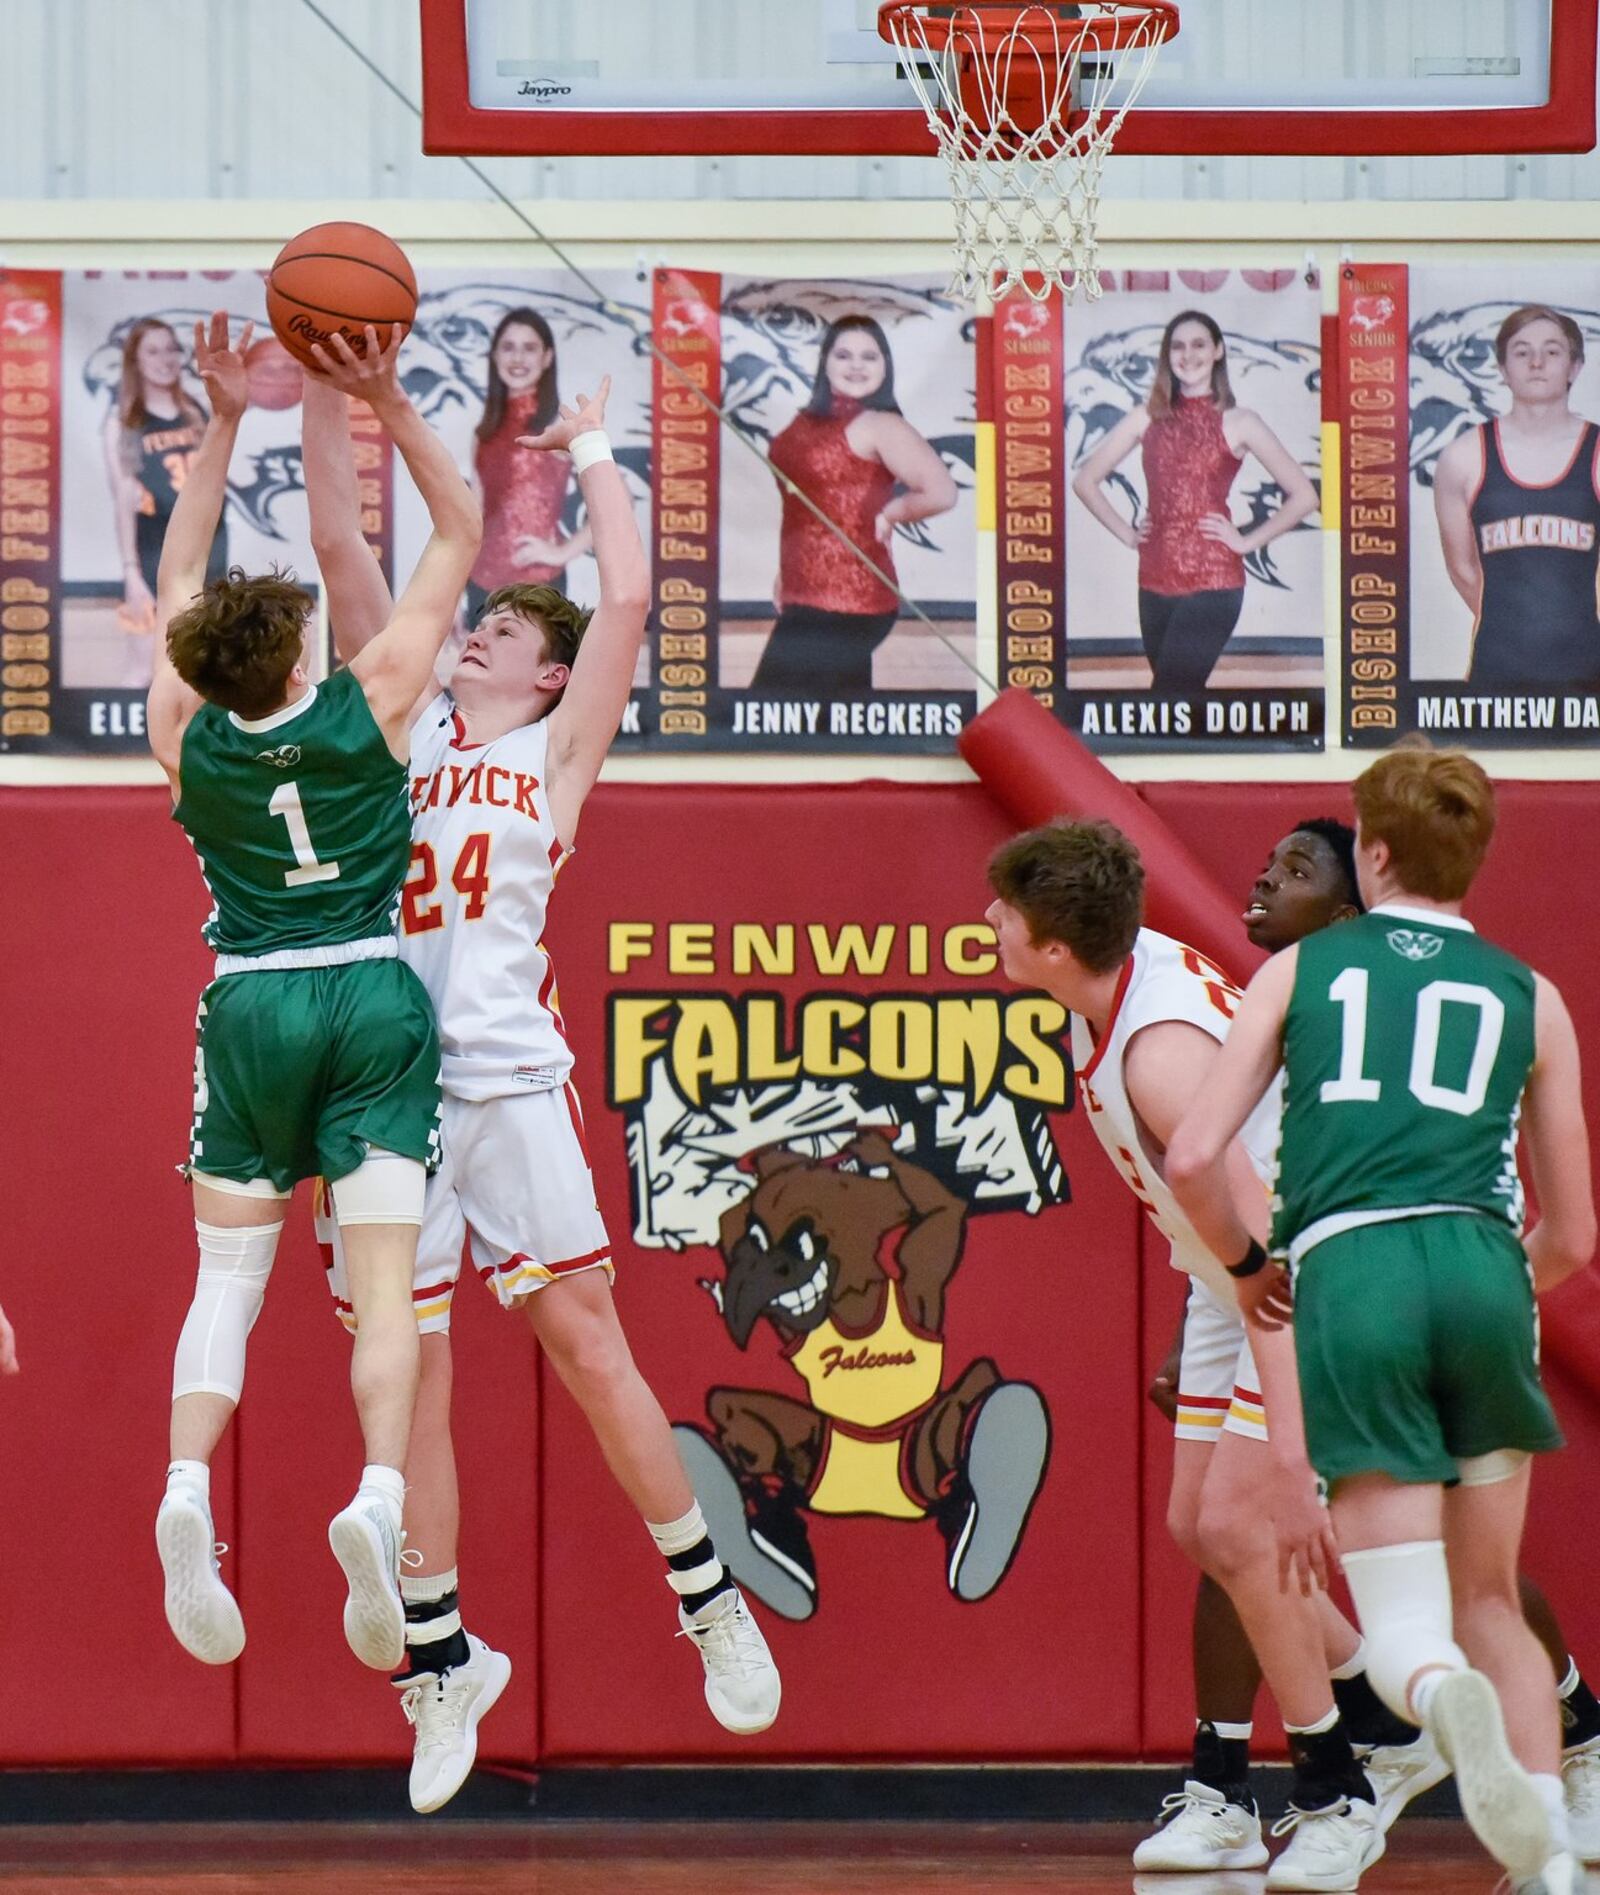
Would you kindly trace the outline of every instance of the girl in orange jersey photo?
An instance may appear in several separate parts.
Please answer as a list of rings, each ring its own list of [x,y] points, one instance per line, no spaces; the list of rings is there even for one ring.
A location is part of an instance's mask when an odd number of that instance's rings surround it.
[[[125,685],[146,686],[152,676],[156,573],[168,522],[209,416],[203,404],[184,386],[185,352],[173,328],[163,320],[142,317],[131,325],[124,340],[119,381],[102,430],[105,467],[113,505],[122,570],[123,598],[117,622],[129,636]],[[208,560],[207,584],[223,576],[228,563],[226,525],[219,521]]]

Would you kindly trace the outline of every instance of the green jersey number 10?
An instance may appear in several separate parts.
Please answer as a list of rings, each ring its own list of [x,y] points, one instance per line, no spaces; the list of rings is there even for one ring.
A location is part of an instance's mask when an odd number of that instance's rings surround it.
[[[1448,980],[1434,980],[1417,992],[1407,1087],[1422,1105],[1463,1116],[1472,1116],[1483,1107],[1505,1024],[1505,1005],[1497,995],[1481,985]],[[1321,1102],[1375,1102],[1382,1096],[1381,1080],[1365,1076],[1370,971],[1353,965],[1342,970],[1329,986],[1328,995],[1342,1010],[1340,1063],[1337,1077],[1320,1085]],[[1476,1012],[1475,1039],[1464,1086],[1454,1087],[1439,1083],[1437,1069],[1444,1007],[1449,1002]]]

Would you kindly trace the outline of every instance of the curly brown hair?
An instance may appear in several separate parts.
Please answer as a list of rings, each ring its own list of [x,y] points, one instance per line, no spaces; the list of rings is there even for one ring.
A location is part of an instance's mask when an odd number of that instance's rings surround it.
[[[182,680],[208,701],[250,720],[267,715],[281,707],[289,675],[301,658],[313,600],[289,575],[276,571],[256,578],[233,566],[223,578],[207,585],[191,604],[169,621],[166,634],[167,654]]]
[[[1054,940],[1064,943],[1083,967],[1094,973],[1110,972],[1130,954],[1142,920],[1144,872],[1137,850],[1121,831],[1105,820],[1057,821],[1020,835],[996,851],[989,864],[988,877],[995,894],[1026,919],[1035,945]]]
[[[479,621],[497,612],[509,611],[545,633],[547,659],[571,667],[593,613],[576,605],[555,587],[549,585],[512,584],[499,588],[487,596],[479,616]]]

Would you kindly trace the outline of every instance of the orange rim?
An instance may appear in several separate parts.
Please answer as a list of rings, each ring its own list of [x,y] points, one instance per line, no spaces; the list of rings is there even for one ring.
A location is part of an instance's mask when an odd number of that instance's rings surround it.
[[[1054,21],[1044,6],[1021,0],[962,0],[958,5],[931,10],[928,0],[885,0],[878,10],[879,35],[898,44],[895,22],[914,28],[931,50],[943,50],[958,31],[994,52],[1007,38],[1021,37],[1047,58],[1059,57],[1064,50],[1111,52],[1136,44],[1163,44],[1180,30],[1177,0],[1098,0],[1106,11],[1091,19]]]

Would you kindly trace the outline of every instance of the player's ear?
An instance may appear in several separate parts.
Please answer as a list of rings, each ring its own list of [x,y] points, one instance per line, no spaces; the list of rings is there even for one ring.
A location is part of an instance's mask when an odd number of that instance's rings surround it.
[[[542,687],[552,692],[563,690],[571,678],[570,667],[564,663],[547,661],[541,670],[540,682]]]

